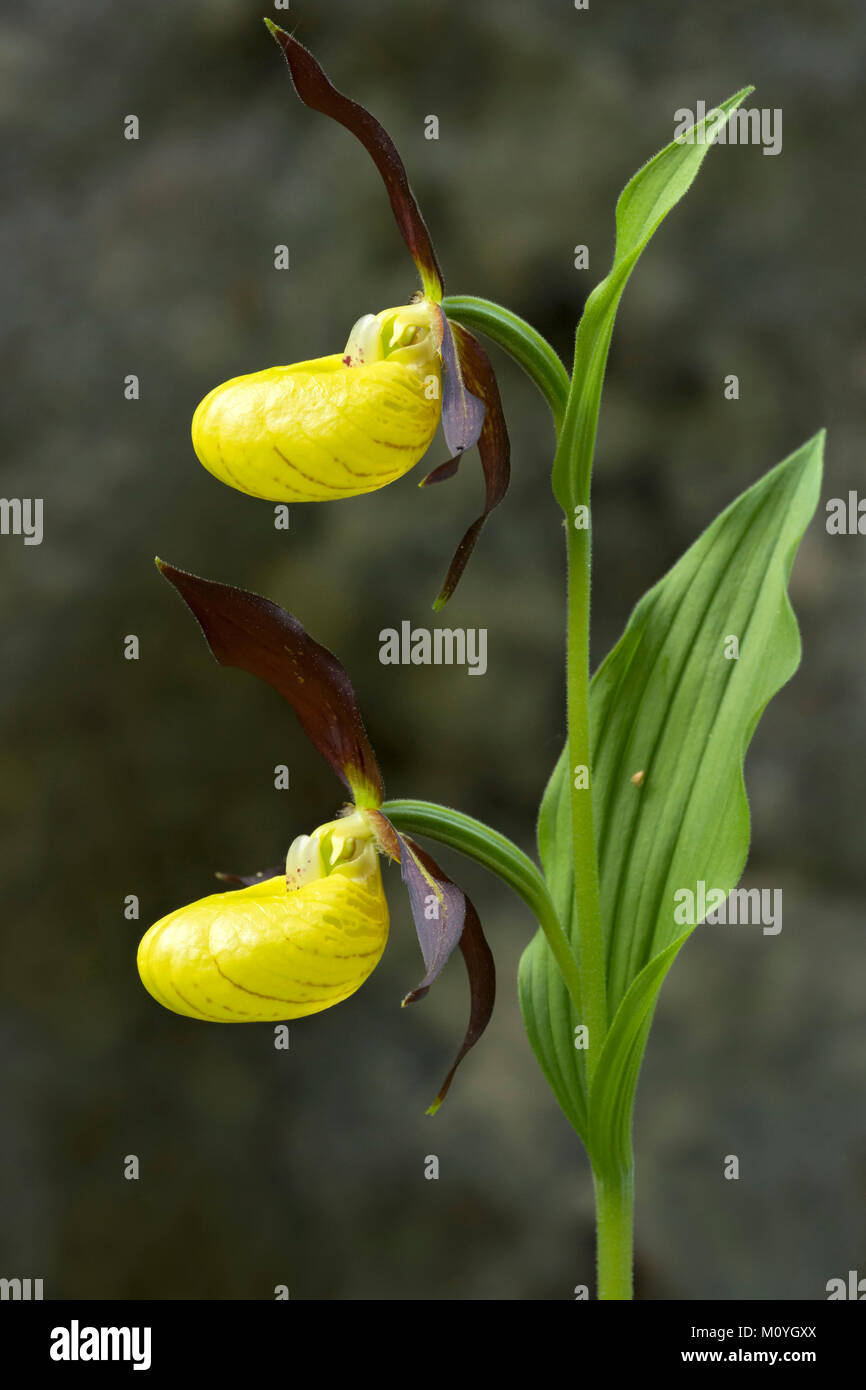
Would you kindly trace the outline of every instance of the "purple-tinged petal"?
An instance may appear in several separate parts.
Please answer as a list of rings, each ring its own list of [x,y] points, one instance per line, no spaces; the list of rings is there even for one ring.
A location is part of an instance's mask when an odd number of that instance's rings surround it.
[[[451,327],[455,337],[464,386],[481,400],[486,408],[478,442],[485,480],[485,503],[483,513],[467,530],[456,551],[433,609],[441,609],[452,595],[461,576],[487,517],[503,498],[507,490],[510,477],[510,445],[498,387],[493,369],[485,350],[474,336],[461,325],[454,323]]]
[[[438,302],[444,294],[443,279],[427,228],[408,180],[405,167],[393,142],[380,123],[361,105],[338,91],[330,81],[313,55],[291,35],[266,18],[266,25],[283,52],[298,95],[307,106],[330,117],[348,129],[364,146],[372,158],[385,184],[397,224],[421,276],[425,295]]]
[[[401,876],[407,889],[426,972],[422,980],[402,1001],[404,1005],[416,1002],[424,997],[460,941],[465,921],[466,899],[462,891],[447,878],[435,862],[410,840],[398,832],[401,849]]]
[[[452,326],[439,308],[442,325],[441,352],[445,369],[442,387],[442,424],[447,447],[451,456],[450,463],[456,464],[462,454],[477,443],[482,432],[486,412],[485,403],[467,388],[454,331],[457,325]]]
[[[344,667],[330,651],[313,640],[295,618],[276,604],[260,596],[235,587],[202,579],[157,560],[161,573],[174,585],[197,619],[215,659],[222,665],[241,669],[267,682],[291,704],[308,738],[350,790],[358,806],[378,805],[384,797],[384,787],[376,758],[368,739],[352,686]]]
[[[407,887],[426,969],[424,980],[402,1000],[404,1005],[422,999],[458,943],[468,972],[470,990],[470,1018],[463,1042],[455,1060],[427,1114],[435,1114],[445,1097],[459,1065],[484,1032],[492,1014],[495,1000],[495,964],[473,902],[450,879],[431,855],[413,840],[397,831],[380,810],[367,812],[368,819],[375,824],[380,848],[393,859],[400,861],[403,880]]]
[[[401,842],[409,850],[414,865],[427,881],[434,882],[439,890],[459,894],[463,902],[462,921],[459,943],[468,975],[470,990],[470,1019],[465,1036],[454,1062],[427,1113],[433,1116],[443,1102],[459,1065],[484,1032],[491,1018],[495,1000],[495,966],[492,953],[484,935],[480,920],[472,901],[450,880],[432,856],[409,837],[399,835]],[[404,1004],[422,997],[433,978],[439,973],[439,969],[429,969],[424,982],[404,1000]]]

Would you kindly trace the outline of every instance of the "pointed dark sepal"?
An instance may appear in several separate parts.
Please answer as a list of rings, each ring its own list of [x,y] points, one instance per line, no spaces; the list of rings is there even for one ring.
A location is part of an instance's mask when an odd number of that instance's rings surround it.
[[[454,323],[449,326],[453,332],[463,388],[485,407],[478,443],[485,481],[485,503],[483,512],[465,533],[456,551],[440,593],[433,606],[436,610],[441,609],[453,594],[487,518],[507,492],[510,476],[510,445],[498,387],[493,369],[485,350],[474,336],[461,325]],[[443,423],[445,412],[445,398],[449,373],[446,356],[446,372],[443,390]],[[434,470],[428,481],[439,481]],[[443,338],[443,356],[447,339],[447,333]],[[442,478],[453,475],[446,471]]]
[[[444,283],[429,233],[408,180],[405,167],[393,142],[380,123],[361,105],[338,91],[330,81],[313,55],[291,35],[270,20],[264,19],[268,29],[283,52],[296,90],[301,100],[310,108],[328,116],[344,126],[361,142],[372,158],[384,182],[399,229],[419,271],[426,297],[438,302],[444,294]]]
[[[241,669],[267,682],[291,704],[307,737],[350,790],[358,806],[377,806],[383,798],[384,788],[376,757],[368,740],[352,685],[344,668],[334,655],[309,636],[297,619],[276,604],[260,596],[235,587],[202,579],[157,559],[158,570],[176,588],[197,619],[213,655],[221,665]]]
[[[467,971],[470,989],[470,1019],[460,1050],[427,1114],[435,1114],[445,1098],[459,1065],[484,1032],[492,1014],[495,1000],[495,964],[473,902],[447,876],[432,856],[413,840],[397,831],[380,811],[369,813],[376,820],[379,841],[385,851],[400,861],[402,876],[407,888],[426,969],[424,980],[402,1000],[404,1006],[422,999],[459,943]]]

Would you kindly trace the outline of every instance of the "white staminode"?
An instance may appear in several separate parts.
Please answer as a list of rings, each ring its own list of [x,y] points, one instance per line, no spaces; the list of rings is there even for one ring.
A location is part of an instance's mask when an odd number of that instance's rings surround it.
[[[373,833],[363,813],[356,811],[349,815],[321,826],[310,835],[301,835],[292,842],[286,858],[286,879],[288,888],[292,890],[336,872],[347,877],[366,877],[377,870],[377,855]]]
[[[351,330],[344,354],[349,366],[369,365],[387,359],[397,361],[409,366],[426,367],[436,351],[433,323],[434,309],[428,302],[421,302],[362,316]]]

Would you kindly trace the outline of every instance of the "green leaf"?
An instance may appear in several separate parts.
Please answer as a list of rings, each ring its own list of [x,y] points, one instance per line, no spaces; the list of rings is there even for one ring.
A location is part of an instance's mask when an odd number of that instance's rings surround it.
[[[521,963],[521,999],[528,1032],[543,1071],[573,1124],[578,1099],[585,1104],[584,1124],[575,1126],[591,1150],[618,1164],[627,1150],[625,1125],[655,1000],[666,972],[688,933],[674,918],[674,891],[704,884],[729,893],[740,877],[748,853],[749,819],[743,772],[745,753],[764,707],[800,664],[800,638],[786,588],[797,546],[818,502],[824,434],[819,434],[759,481],[719,516],[675,566],[638,604],[622,637],[592,682],[593,780],[609,1004],[613,1018],[587,1107],[571,1073],[563,1068],[563,1038],[571,1041],[574,1019],[562,1024],[569,1003],[540,934],[529,945]],[[572,944],[577,938],[570,873],[570,816],[567,754],[562,755],[544,796],[539,823],[539,846],[552,897]],[[725,658],[728,637],[738,637],[739,658]],[[644,775],[641,786],[630,780],[640,770]]]
[[[587,1102],[585,1052],[574,1046],[575,1029],[582,1020],[563,983],[556,962],[543,934],[539,932],[522,955],[518,975],[518,990],[526,1031],[542,1070],[561,1107],[580,1136],[587,1142]],[[570,942],[576,945],[577,935],[574,914],[574,870],[570,852],[571,818],[568,773],[568,750],[566,746],[557,763],[542,800],[538,826],[539,853],[553,904]]]
[[[676,956],[694,928],[690,928],[644,967],[632,983],[611,1024],[593,1082],[589,1108],[588,1143],[594,1170],[599,1176],[614,1177],[628,1173],[632,1166],[631,1130],[636,1086],[658,995],[665,977]]]
[[[593,748],[601,886],[607,941],[610,1010],[615,1010],[641,968],[682,933],[673,916],[673,891],[702,881],[728,891],[736,885],[748,856],[749,816],[743,776],[744,755],[764,707],[800,664],[800,637],[786,587],[796,549],[818,502],[824,437],[820,433],[763,478],[722,513],[676,565],[639,603],[621,640],[596,674],[592,694]],[[726,659],[726,638],[738,637],[739,658]],[[644,785],[636,787],[629,778],[643,769]]]
[[[616,238],[613,264],[607,277],[599,283],[587,300],[577,332],[572,387],[553,471],[553,491],[569,518],[575,506],[586,500],[595,442],[605,367],[618,304],[634,267],[657,227],[691,186],[711,145],[704,139],[709,124],[715,130],[717,117],[710,112],[704,120],[666,147],[637,172],[623,190],[616,207]],[[754,88],[748,86],[714,109],[727,118]]]

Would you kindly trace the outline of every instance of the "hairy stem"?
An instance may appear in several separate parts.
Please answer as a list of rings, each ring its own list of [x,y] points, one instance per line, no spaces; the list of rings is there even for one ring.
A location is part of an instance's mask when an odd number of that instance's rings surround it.
[[[613,1178],[602,1178],[594,1172],[597,1231],[598,1298],[603,1301],[631,1300],[633,1296],[633,1227],[634,1193],[633,1170]]]
[[[589,651],[591,536],[589,525],[577,530],[573,522],[567,523],[568,545],[567,696],[572,846],[578,931],[577,949],[581,975],[582,1020],[588,1028],[587,1079],[591,1086],[607,1030],[606,973],[594,821],[589,702]]]
[[[550,406],[557,434],[553,489],[564,510],[567,540],[567,711],[571,829],[577,927],[575,954],[551,904],[546,926],[534,902],[529,902],[543,927],[580,1019],[587,1026],[586,1075],[590,1092],[608,1029],[606,966],[595,831],[590,720],[591,474],[604,371],[613,323],[603,323],[593,337],[588,367],[583,363],[578,339],[572,378],[546,340],[519,317],[490,301],[454,296],[443,303],[444,311],[471,330],[483,333],[507,351],[535,383]],[[633,1172],[604,1180],[594,1169],[598,1240],[598,1296],[602,1299],[632,1298]]]

